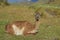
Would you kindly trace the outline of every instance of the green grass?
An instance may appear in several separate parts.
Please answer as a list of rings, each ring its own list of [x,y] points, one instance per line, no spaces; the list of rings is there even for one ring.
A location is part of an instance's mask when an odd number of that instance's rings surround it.
[[[41,23],[39,27],[39,33],[35,35],[23,36],[18,36],[12,35],[5,33],[5,25],[10,22],[15,21],[27,20],[28,21],[32,23],[33,24],[35,20],[34,21],[34,17],[33,13],[34,15],[34,10],[32,9],[30,9],[26,7],[15,6],[17,7],[11,6],[7,6],[9,7],[1,8],[0,11],[0,40],[56,40],[54,39],[59,40],[60,40],[60,18],[54,17],[50,17],[49,15],[49,17],[45,15],[46,16],[42,15],[45,17],[41,17],[40,21]],[[39,10],[41,13],[43,10],[43,14],[44,12],[42,7],[41,11]]]

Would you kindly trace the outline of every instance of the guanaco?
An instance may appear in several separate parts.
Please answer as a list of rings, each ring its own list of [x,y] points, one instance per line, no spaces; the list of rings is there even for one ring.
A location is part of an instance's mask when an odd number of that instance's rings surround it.
[[[39,25],[40,21],[39,23],[40,14],[38,13],[35,14],[35,18],[36,20],[34,24],[33,24],[27,21],[17,21],[7,24],[5,27],[6,32],[10,34],[19,35],[25,35],[32,34],[36,34],[37,33],[39,28]]]

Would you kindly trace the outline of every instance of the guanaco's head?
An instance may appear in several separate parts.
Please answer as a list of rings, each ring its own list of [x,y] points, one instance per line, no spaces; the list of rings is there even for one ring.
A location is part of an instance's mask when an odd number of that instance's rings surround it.
[[[39,21],[40,17],[41,17],[41,14],[39,12],[35,12],[35,20],[38,21]]]

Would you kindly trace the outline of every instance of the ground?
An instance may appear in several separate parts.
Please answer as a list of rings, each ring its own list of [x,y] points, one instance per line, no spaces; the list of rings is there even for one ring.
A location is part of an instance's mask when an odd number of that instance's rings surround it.
[[[39,9],[39,12],[43,13],[43,14],[40,19],[41,25],[40,23],[39,30],[38,34],[34,35],[24,36],[19,36],[7,34],[5,31],[5,26],[6,24],[11,22],[14,21],[20,21],[25,20],[31,22],[33,25],[35,20],[34,17],[34,9],[31,9],[27,7],[17,6],[8,6],[4,8],[0,8],[0,40],[60,40],[60,17],[51,16],[51,14],[49,17],[48,13],[47,13],[42,9],[46,9],[44,8],[43,7],[40,11]],[[56,9],[55,8],[55,10],[56,10]],[[60,11],[60,10],[59,9],[59,11]]]

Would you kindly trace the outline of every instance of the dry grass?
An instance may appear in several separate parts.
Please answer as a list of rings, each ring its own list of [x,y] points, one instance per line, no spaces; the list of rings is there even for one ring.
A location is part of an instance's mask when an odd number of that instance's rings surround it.
[[[19,20],[17,21],[25,20],[30,21],[28,22],[34,23],[35,19],[34,21],[34,10],[32,9],[27,8],[29,7],[17,6],[7,6],[9,7],[1,8],[0,11],[0,40],[53,40],[57,39],[60,40],[60,18],[56,17],[51,17],[48,15],[46,13],[43,9],[45,8],[40,9],[39,12],[42,13],[43,13],[43,14],[40,20],[41,24],[40,25],[39,33],[37,35],[31,36],[33,35],[25,36],[20,36],[10,35],[6,33],[5,32],[5,25],[10,22],[15,21]]]

